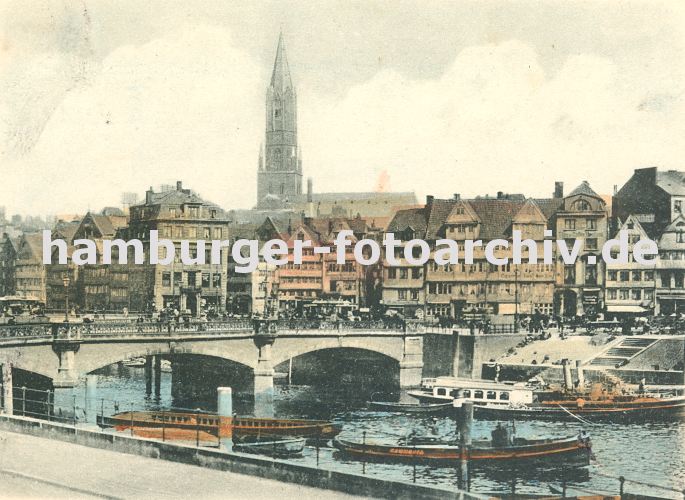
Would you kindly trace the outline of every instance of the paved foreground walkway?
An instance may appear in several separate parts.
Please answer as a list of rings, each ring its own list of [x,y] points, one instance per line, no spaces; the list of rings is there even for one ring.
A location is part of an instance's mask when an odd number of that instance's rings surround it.
[[[0,431],[0,498],[190,498],[267,499],[297,498],[316,499],[345,499],[360,498],[345,494],[245,475],[213,470],[200,467],[103,450],[31,436]]]

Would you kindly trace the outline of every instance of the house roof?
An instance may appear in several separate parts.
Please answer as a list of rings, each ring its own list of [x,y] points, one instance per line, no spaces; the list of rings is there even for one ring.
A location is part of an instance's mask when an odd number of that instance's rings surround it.
[[[669,170],[665,171],[657,171],[656,176],[656,185],[671,195],[685,195],[685,172],[674,170]]]
[[[387,227],[387,232],[394,233],[403,231],[409,227],[410,227],[420,236],[424,236],[427,226],[427,218],[428,208],[424,207],[401,210],[397,211]]]
[[[508,231],[515,216],[519,211],[525,202],[506,199],[491,199],[481,198],[468,201],[480,219],[481,223],[479,237],[485,240],[489,240],[497,238],[504,238],[508,236]]]
[[[584,195],[591,196],[597,198],[601,198],[589,185],[588,181],[584,180],[581,184],[572,191],[566,198],[578,195]]]

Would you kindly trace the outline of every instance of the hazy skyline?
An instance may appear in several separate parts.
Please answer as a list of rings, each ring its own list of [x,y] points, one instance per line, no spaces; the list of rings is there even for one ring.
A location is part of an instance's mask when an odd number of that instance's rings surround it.
[[[264,96],[280,30],[284,31],[289,62],[298,94],[299,135],[305,176],[313,177],[315,191],[372,190],[385,170],[391,189],[447,197],[456,191],[468,196],[502,191],[549,197],[555,180],[565,181],[567,192],[586,178],[597,192],[610,194],[613,184],[623,184],[637,167],[683,168],[685,113],[683,88],[685,74],[683,9],[677,2],[242,2],[30,2],[6,1],[0,6],[0,170],[0,202],[11,213],[81,212],[119,203],[120,193],[179,181],[226,208],[250,208],[255,202],[257,157],[264,130]]]

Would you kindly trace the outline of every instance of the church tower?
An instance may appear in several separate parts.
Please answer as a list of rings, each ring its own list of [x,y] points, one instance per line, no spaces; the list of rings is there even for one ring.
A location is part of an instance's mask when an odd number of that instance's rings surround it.
[[[258,190],[257,209],[274,209],[283,208],[294,202],[300,201],[302,197],[302,172],[300,154],[297,139],[297,104],[296,93],[292,83],[282,32],[279,38],[271,80],[266,93],[266,128],[264,149],[260,148],[258,167]]]

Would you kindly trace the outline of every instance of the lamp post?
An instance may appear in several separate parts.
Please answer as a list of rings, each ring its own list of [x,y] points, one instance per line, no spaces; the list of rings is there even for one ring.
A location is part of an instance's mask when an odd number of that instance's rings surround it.
[[[62,276],[62,282],[64,287],[65,293],[65,322],[69,322],[69,316],[68,318],[69,310],[69,292],[70,278],[66,272]]]
[[[515,278],[515,331],[518,332],[519,312],[519,300],[518,279],[519,269],[515,267],[515,274],[514,272]]]

